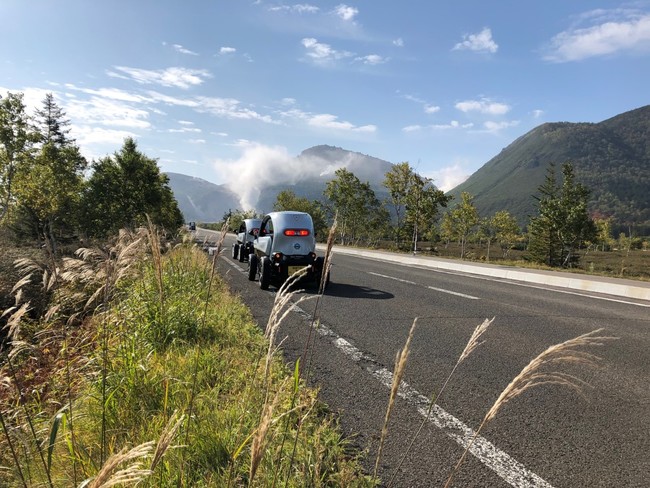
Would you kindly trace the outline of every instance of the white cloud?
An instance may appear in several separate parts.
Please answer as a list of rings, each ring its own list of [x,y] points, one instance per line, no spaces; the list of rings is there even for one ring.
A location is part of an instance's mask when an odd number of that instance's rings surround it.
[[[404,42],[402,38],[398,38],[392,41],[393,45],[397,46],[398,47],[402,47],[404,46]]]
[[[172,46],[174,50],[180,53],[189,55],[198,56],[198,53],[192,51],[183,47],[182,45],[178,44],[173,44]]]
[[[483,125],[486,131],[494,133],[494,132],[498,132],[504,129],[517,126],[519,125],[519,121],[508,121],[500,122],[490,121],[486,121]]]
[[[362,64],[373,65],[377,65],[386,63],[388,60],[388,58],[383,58],[382,56],[374,54],[355,58],[355,61],[360,61],[364,63]]]
[[[75,99],[68,101],[65,108],[68,116],[74,121],[86,124],[94,124],[108,126],[126,127],[133,129],[146,129],[152,127],[148,120],[149,114],[147,110],[136,108],[122,102],[109,99],[93,96],[88,100]]]
[[[466,113],[469,112],[476,112],[493,115],[502,115],[510,111],[511,107],[506,104],[491,101],[491,100],[485,98],[480,100],[469,100],[456,103],[455,107],[459,110]]]
[[[417,125],[410,125],[403,128],[402,129],[403,132],[416,132],[421,130],[423,126],[415,124]]]
[[[344,4],[340,4],[334,10],[336,14],[342,19],[349,22],[354,20],[354,18],[359,12],[358,8],[348,6]]]
[[[194,125],[194,122],[190,121],[183,120],[179,120],[178,123],[182,125],[191,126],[189,125]]]
[[[267,10],[276,12],[281,11],[300,14],[307,13],[315,13],[319,12],[320,8],[316,6],[308,4],[296,4],[294,5],[288,5],[272,6]]]
[[[222,54],[231,54],[236,52],[236,48],[225,46],[223,47],[221,47],[219,51],[221,55]]]
[[[145,103],[151,101],[148,98],[123,90],[112,88],[108,88],[90,89],[78,87],[69,83],[64,85],[67,89],[91,95],[94,95],[101,98],[106,98],[114,100],[128,102]]]
[[[438,106],[436,106],[425,104],[424,109],[425,113],[430,114],[440,111],[440,107]]]
[[[115,66],[114,69],[124,74],[129,78],[141,84],[156,84],[168,87],[173,87],[185,89],[202,84],[206,78],[210,78],[211,74],[205,70],[200,70],[178,67],[173,67],[161,70],[149,70],[120,66]],[[115,72],[108,72],[109,76],[115,76]],[[125,78],[121,74],[117,77]]]
[[[452,120],[449,124],[435,124],[430,126],[432,129],[437,130],[461,129],[469,129],[473,127],[473,123],[462,124],[456,120]]]
[[[453,50],[468,50],[476,52],[481,52],[496,53],[498,49],[498,45],[493,41],[492,36],[491,29],[485,27],[482,31],[476,34],[467,34],[463,35],[463,41],[456,44],[453,48]]]
[[[189,139],[188,142],[192,144],[205,144],[207,141],[204,139]]]
[[[76,140],[82,149],[82,152],[86,155],[87,146],[102,145],[121,146],[127,137],[137,137],[136,134],[129,131],[109,129],[84,125],[71,125],[71,134]]]
[[[458,162],[452,165],[433,172],[427,176],[433,178],[435,185],[442,191],[447,192],[465,181],[471,174],[464,169]]]
[[[237,100],[233,99],[210,97],[199,97],[195,100],[198,102],[195,109],[199,112],[209,113],[216,116],[234,119],[242,119],[257,120],[268,123],[279,123],[269,116],[261,114],[253,110],[247,108],[241,107],[241,103]]]
[[[609,11],[597,10],[588,15],[582,16],[586,19],[590,18],[599,20],[599,24],[581,28],[572,28],[558,34],[552,38],[544,59],[553,62],[564,62],[577,61],[593,57],[609,55],[627,51],[650,51],[650,14],[643,14],[627,11]]]
[[[174,129],[172,128],[167,130],[167,132],[172,133],[201,133],[202,131],[201,129],[192,127],[183,127],[179,129]]]
[[[337,51],[327,44],[318,42],[318,40],[314,38],[305,38],[301,41],[303,46],[307,49],[307,56],[315,62],[319,64],[326,64],[338,60],[353,56],[353,53],[345,51]]]
[[[543,116],[545,112],[542,110],[536,109],[538,110],[533,110],[532,113],[533,117],[537,119]]]
[[[308,124],[315,127],[322,128],[340,130],[355,132],[375,132],[377,128],[375,125],[356,126],[350,122],[344,121],[339,121],[337,116],[329,114],[321,114],[312,116],[308,120]]]

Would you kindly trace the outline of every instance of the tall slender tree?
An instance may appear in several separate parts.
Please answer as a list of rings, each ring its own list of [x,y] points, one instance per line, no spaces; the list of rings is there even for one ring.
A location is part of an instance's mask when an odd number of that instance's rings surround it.
[[[16,175],[21,166],[27,163],[32,155],[33,144],[38,138],[31,125],[24,102],[24,97],[22,93],[13,93],[9,92],[6,97],[0,97],[0,222],[5,222],[15,202],[14,188]]]
[[[22,166],[16,177],[17,214],[20,220],[16,224],[16,229],[27,230],[32,237],[44,239],[49,244],[52,251],[56,252],[58,238],[76,232],[80,198],[84,183],[84,172],[88,164],[73,139],[67,137],[66,127],[70,124],[64,112],[56,103],[52,95],[48,94],[43,101],[43,109],[36,112],[36,126],[41,129],[38,133],[39,146],[33,158],[29,158]]]

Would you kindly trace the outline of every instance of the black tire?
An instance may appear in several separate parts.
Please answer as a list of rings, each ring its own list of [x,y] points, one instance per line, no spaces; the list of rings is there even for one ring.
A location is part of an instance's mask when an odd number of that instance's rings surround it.
[[[232,258],[234,259],[238,259],[239,251],[239,244],[235,243],[232,248]]]
[[[249,259],[248,273],[248,277],[249,281],[255,281],[257,276],[258,259],[257,255],[253,254],[250,254]]]
[[[266,290],[269,288],[271,280],[271,263],[269,257],[262,257],[260,264],[260,287],[262,290]]]
[[[247,246],[244,243],[240,248],[239,256],[238,258],[239,262],[245,262],[247,257],[248,257],[249,250]]]

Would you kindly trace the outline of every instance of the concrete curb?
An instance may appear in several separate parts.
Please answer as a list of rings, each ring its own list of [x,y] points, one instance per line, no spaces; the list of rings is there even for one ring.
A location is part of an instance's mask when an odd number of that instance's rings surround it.
[[[503,279],[545,285],[582,291],[599,293],[616,296],[650,301],[650,283],[639,281],[583,275],[558,271],[528,270],[521,268],[448,260],[425,256],[420,256],[338,246],[334,246],[333,253],[352,255],[374,260],[385,261],[432,269],[448,270]],[[317,248],[322,251],[326,248],[320,243]]]

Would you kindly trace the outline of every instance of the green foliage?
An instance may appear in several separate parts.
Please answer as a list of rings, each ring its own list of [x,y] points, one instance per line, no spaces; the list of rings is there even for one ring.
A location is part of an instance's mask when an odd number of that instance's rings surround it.
[[[125,227],[133,228],[145,224],[148,215],[153,223],[164,228],[168,232],[175,233],[183,223],[183,217],[171,190],[168,185],[168,177],[160,172],[156,161],[137,150],[137,143],[131,138],[126,138],[122,148],[111,157],[107,157],[93,163],[93,173],[89,180],[82,198],[82,218],[88,234],[92,236],[104,236],[116,233],[118,229]]]
[[[15,204],[14,186],[16,173],[27,163],[32,156],[31,151],[34,142],[38,139],[38,135],[32,130],[30,118],[27,114],[22,93],[8,93],[5,98],[0,97],[0,222],[4,221]]]
[[[563,166],[563,181],[560,185],[556,180],[554,165],[550,166],[544,183],[539,189],[541,196],[537,197],[538,205],[538,216],[532,218],[529,229],[530,233],[529,253],[532,260],[552,266],[570,267],[576,264],[578,258],[576,251],[582,246],[584,242],[593,240],[596,234],[596,227],[587,210],[587,203],[590,191],[582,184],[576,183],[572,165],[566,162]]]
[[[461,246],[461,259],[465,258],[465,252],[467,241],[475,227],[479,224],[479,217],[478,212],[473,202],[473,196],[466,192],[461,193],[461,201],[456,204],[450,211],[446,213],[443,219],[443,232],[448,239],[458,239]]]
[[[417,174],[407,161],[393,166],[385,175],[384,185],[389,191],[391,201],[396,220],[394,231],[395,245],[399,247],[403,238],[411,236],[412,249],[417,249],[417,243],[421,235],[430,234],[439,211],[439,207],[445,207],[451,198],[446,196],[432,184],[432,180]]]
[[[337,234],[342,244],[357,244],[363,242],[371,245],[384,235],[389,224],[389,215],[386,209],[381,205],[369,183],[363,183],[351,172],[343,167],[335,171],[335,178],[327,183],[324,194],[330,203],[330,212],[337,215]]]

